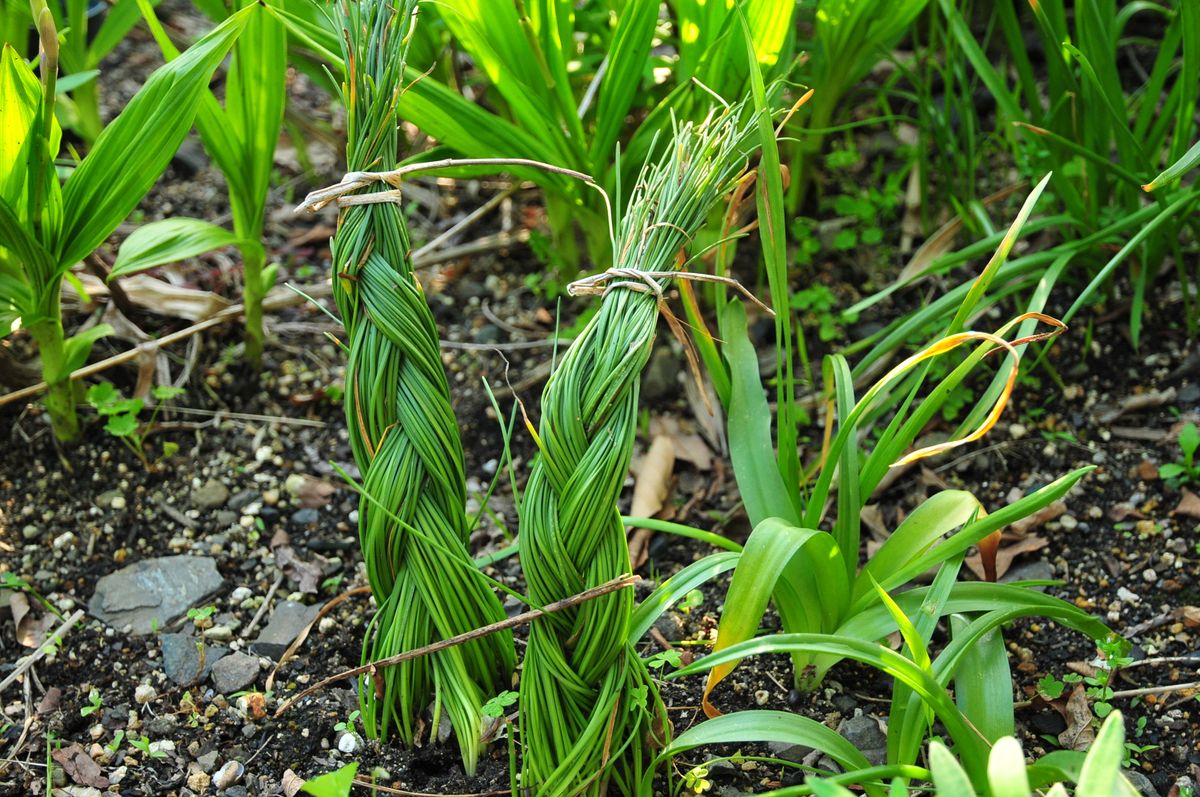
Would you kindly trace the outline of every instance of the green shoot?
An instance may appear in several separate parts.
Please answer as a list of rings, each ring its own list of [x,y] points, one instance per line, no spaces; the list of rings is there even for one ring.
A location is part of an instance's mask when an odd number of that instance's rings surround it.
[[[1200,432],[1195,423],[1189,422],[1182,427],[1178,436],[1177,440],[1182,456],[1180,460],[1163,464],[1159,468],[1159,477],[1167,482],[1169,486],[1176,489],[1184,484],[1200,482],[1200,466],[1195,459],[1195,454],[1200,445]]]

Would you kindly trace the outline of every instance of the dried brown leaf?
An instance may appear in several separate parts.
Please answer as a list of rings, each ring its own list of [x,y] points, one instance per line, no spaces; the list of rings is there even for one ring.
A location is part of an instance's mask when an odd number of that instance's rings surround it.
[[[1200,496],[1198,496],[1187,488],[1183,488],[1181,500],[1172,513],[1174,515],[1182,515],[1194,518],[1200,518]]]
[[[1065,705],[1065,719],[1067,723],[1067,728],[1057,736],[1061,747],[1068,750],[1085,751],[1090,747],[1095,737],[1092,714],[1083,685],[1076,685]]]
[[[61,766],[68,777],[73,781],[81,785],[99,789],[107,789],[110,784],[109,780],[103,776],[100,766],[87,754],[79,744],[74,743],[66,747],[55,750],[51,753],[54,760]]]
[[[1066,504],[1061,501],[1055,501],[1031,515],[1014,522],[1008,527],[1011,532],[1019,536],[1023,536],[1034,529],[1065,514],[1067,510]]]
[[[653,440],[647,453],[642,459],[637,471],[630,512],[633,517],[652,517],[659,512],[668,494],[670,481],[673,473],[675,460],[675,446],[671,438],[665,435],[658,435]]]

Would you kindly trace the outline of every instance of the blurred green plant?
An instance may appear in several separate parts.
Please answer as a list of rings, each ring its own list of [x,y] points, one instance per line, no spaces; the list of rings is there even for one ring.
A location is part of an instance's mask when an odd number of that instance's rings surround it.
[[[232,212],[233,232],[199,219],[172,218],[147,225],[126,241],[108,279],[112,280],[152,266],[186,258],[229,245],[238,246],[243,259],[243,296],[245,327],[245,358],[255,369],[261,365],[264,342],[262,301],[275,282],[277,267],[266,267],[266,251],[262,241],[265,209],[275,151],[284,118],[288,56],[286,27],[273,13],[260,13],[251,18],[233,50],[222,106],[211,92],[205,92],[195,122],[205,148],[225,178]],[[135,0],[169,62],[180,53],[166,36],[149,0]],[[238,0],[239,9],[258,4],[258,0]]]
[[[398,98],[398,113],[449,149],[469,158],[527,158],[589,174],[611,196],[623,197],[619,187],[633,183],[656,139],[670,134],[672,120],[703,117],[714,94],[740,96],[752,62],[769,72],[786,70],[791,60],[793,0],[747,0],[740,5],[750,29],[757,60],[750,60],[731,3],[672,0],[668,33],[662,33],[659,4],[606,1],[583,9],[550,0],[465,0],[449,4],[431,4],[426,13],[435,13],[477,70],[470,85],[492,110],[464,97],[458,88],[409,68],[406,89]],[[574,266],[580,259],[574,235],[581,229],[594,264],[613,262],[603,195],[564,175],[532,169],[513,169],[518,176],[536,182],[543,190],[556,260]],[[314,50],[335,58],[336,40],[329,28],[287,13],[292,33]],[[672,44],[677,58],[663,61],[655,53],[656,45]],[[449,173],[476,174],[477,166]],[[436,149],[419,157],[440,158]],[[620,157],[613,160],[619,142]]]
[[[1138,797],[1139,793],[1121,773],[1120,768],[1124,755],[1124,726],[1120,713],[1116,712],[1105,721],[1087,753],[1055,751],[1027,764],[1020,742],[1014,736],[1006,736],[996,741],[988,756],[985,772],[973,772],[944,744],[936,740],[930,742],[928,752],[929,770],[910,769],[923,781],[930,786],[922,792],[939,797],[1036,797],[1068,797],[1069,793],[1079,797]],[[870,778],[880,783],[891,774],[889,767],[876,767],[823,778],[809,778],[806,786],[815,797],[853,797],[856,793],[846,787]],[[782,796],[787,790],[766,793]],[[1075,784],[1073,790],[1068,793],[1067,783]]]
[[[60,301],[62,279],[74,280],[70,268],[90,254],[126,219],[164,170],[190,128],[209,79],[255,11],[251,8],[235,15],[201,39],[180,58],[156,71],[60,184],[55,168],[62,132],[54,115],[59,47],[53,16],[42,0],[35,0],[42,48],[39,60],[40,82],[18,53],[6,45],[0,57],[0,254],[0,335],[25,327],[38,345],[47,392],[46,404],[57,439],[67,443],[79,438],[75,385],[69,375],[85,362],[94,341],[112,331],[102,323],[68,339],[63,328]]]

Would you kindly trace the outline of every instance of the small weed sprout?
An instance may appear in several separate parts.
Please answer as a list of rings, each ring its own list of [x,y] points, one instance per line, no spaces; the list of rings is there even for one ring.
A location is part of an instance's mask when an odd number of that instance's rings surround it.
[[[150,758],[166,758],[166,753],[161,750],[151,747],[152,743],[148,736],[144,736],[136,737],[130,736],[127,741],[131,746]]]
[[[106,418],[105,431],[122,442],[140,460],[147,471],[152,471],[178,451],[180,445],[170,441],[164,442],[161,455],[151,462],[145,450],[145,441],[153,429],[157,417],[164,403],[179,396],[184,392],[182,388],[163,385],[157,386],[151,392],[156,402],[149,419],[143,424],[138,422],[138,416],[144,408],[144,400],[137,398],[126,398],[109,382],[100,382],[88,389],[86,396],[87,401],[101,416]]]
[[[80,713],[81,717],[87,717],[99,711],[102,707],[102,699],[100,693],[94,688],[89,691],[88,698],[89,703],[80,709]]]
[[[341,721],[335,724],[334,728],[335,732],[351,733],[355,733],[356,722],[360,719],[360,710],[353,710],[349,715],[345,721]]]
[[[490,718],[497,719],[503,716],[505,708],[512,706],[517,702],[518,697],[518,693],[510,690],[506,690],[489,699],[483,706],[482,711],[483,715]]]
[[[191,620],[194,626],[199,629],[205,629],[213,626],[212,618],[218,608],[213,605],[202,607],[194,607],[187,610],[187,619]]]
[[[1200,466],[1195,461],[1195,454],[1200,445],[1200,432],[1195,423],[1188,422],[1180,431],[1177,441],[1182,454],[1182,459],[1161,465],[1159,469],[1159,476],[1171,487],[1177,489],[1184,484],[1200,482]]]

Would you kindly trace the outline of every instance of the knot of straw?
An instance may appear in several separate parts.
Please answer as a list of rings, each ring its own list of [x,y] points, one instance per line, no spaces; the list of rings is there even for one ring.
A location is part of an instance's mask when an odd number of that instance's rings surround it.
[[[370,585],[379,608],[368,629],[363,651],[363,662],[379,660],[503,620],[502,606],[469,559],[463,452],[440,355],[436,325],[412,271],[408,233],[401,211],[394,202],[368,202],[343,206],[333,243],[334,296],[349,338],[345,404],[351,447],[363,479],[359,536]],[[505,631],[373,673],[373,680],[360,683],[362,718],[370,736],[385,737],[395,730],[407,744],[415,741],[416,718],[431,703],[446,712],[457,735],[466,769],[473,772],[479,752],[483,702],[509,685],[515,658],[511,634]],[[346,75],[343,98],[347,108],[347,163],[351,171],[397,162],[396,98],[402,86],[407,37],[414,22],[415,0],[346,0],[342,5]],[[363,191],[387,190],[386,184],[368,183]]]
[[[540,429],[535,435],[539,448],[523,498],[520,554],[532,604],[543,606],[630,572],[629,552],[617,505],[631,456],[637,422],[639,376],[651,352],[659,309],[659,291],[635,289],[605,292],[600,310],[569,349],[542,394]],[[633,793],[670,730],[656,687],[627,635],[634,596],[623,590],[532,622],[523,667],[519,700],[524,768],[520,785],[535,795],[605,794],[611,784],[618,793]],[[751,127],[738,108],[677,128],[658,161],[645,167],[621,220],[614,260],[614,274],[660,285],[667,280],[680,248],[686,244],[744,165]]]

